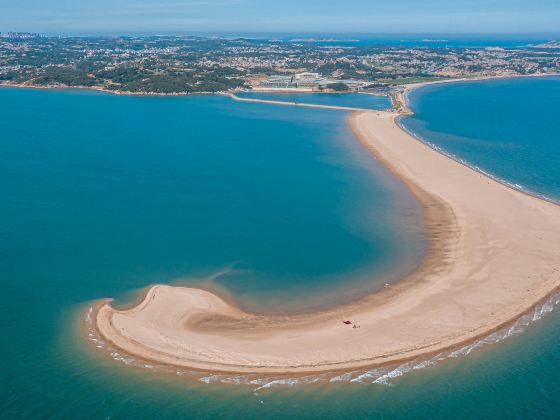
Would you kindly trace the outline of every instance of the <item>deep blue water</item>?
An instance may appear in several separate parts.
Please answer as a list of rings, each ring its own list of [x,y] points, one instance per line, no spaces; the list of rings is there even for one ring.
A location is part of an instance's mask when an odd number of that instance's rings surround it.
[[[403,119],[404,126],[410,131],[433,144],[497,177],[530,191],[560,200],[560,77],[514,78],[446,84],[429,85],[413,91],[408,96],[415,115]]]
[[[386,109],[391,107],[391,102],[388,96],[377,95],[358,93],[310,93],[288,92],[240,92],[235,95],[242,98],[280,101],[287,102],[336,106],[373,109]]]
[[[376,231],[362,231],[365,225],[353,225],[355,206],[370,198],[377,217],[363,222],[379,224],[379,215],[400,209],[391,219],[406,223],[407,198],[349,136],[342,117],[332,111],[225,102],[225,98],[182,98],[124,98],[82,93],[0,90],[2,132],[0,162],[2,206],[0,283],[5,301],[0,308],[3,364],[0,379],[4,389],[1,404],[3,418],[275,418],[547,418],[556,419],[560,410],[560,314],[558,310],[518,335],[467,356],[392,379],[392,386],[346,382],[274,387],[254,392],[258,385],[207,384],[179,377],[171,378],[140,369],[127,368],[89,349],[80,333],[72,334],[77,316],[89,299],[119,294],[160,278],[166,280],[182,274],[176,263],[204,253],[175,238],[183,252],[168,246],[175,230],[187,235],[177,221],[198,211],[182,205],[196,202],[182,197],[192,189],[200,195],[238,191],[239,182],[200,191],[209,179],[201,175],[190,185],[180,170],[210,174],[222,167],[226,178],[251,170],[265,171],[268,188],[259,190],[260,195],[272,190],[286,199],[282,178],[303,190],[297,199],[317,201],[316,190],[323,191],[322,212],[336,212],[322,237],[334,235],[342,220],[348,232],[370,239]],[[468,153],[473,165],[480,165],[492,153],[499,166],[516,168],[508,173],[534,180],[533,188],[552,193],[558,185],[547,173],[559,169],[555,159],[544,159],[545,165],[519,158],[512,166],[506,161],[517,158],[496,145],[508,144],[508,136],[495,145],[493,136],[477,138],[478,133],[492,132],[493,118],[478,119],[476,106],[460,109],[475,129],[450,135],[479,140],[479,147]],[[535,103],[552,92],[548,105],[560,110],[560,81],[547,82],[545,90],[540,79],[504,81],[484,82],[489,89],[497,82],[502,95],[519,103]],[[428,120],[437,109],[421,114],[423,100],[456,108],[445,92],[462,86],[450,84],[418,91],[412,101],[418,116]],[[516,141],[522,149],[547,149],[543,155],[560,156],[560,131],[550,130],[551,141],[543,142],[537,134]],[[283,264],[270,265],[265,275],[231,289],[236,294],[259,289],[259,281],[267,280],[262,296],[277,292],[273,284],[284,277],[275,274]],[[502,114],[501,102],[489,100],[487,89],[478,89],[477,103],[489,113],[498,114],[503,127],[522,124],[517,118]],[[555,126],[557,114],[528,106],[525,111],[531,118],[521,120],[533,128]],[[260,203],[283,224],[294,217],[286,206],[278,212]],[[348,257],[340,273],[361,265],[360,260]],[[276,181],[268,171],[277,158],[280,162]],[[181,218],[165,208],[181,202]],[[418,237],[418,231],[404,226],[405,237]],[[349,206],[333,205],[350,193]],[[398,238],[403,229],[391,229],[385,234]],[[305,287],[297,286],[297,299],[305,298]],[[236,205],[245,212],[251,208],[245,200]],[[199,271],[212,273],[220,262]],[[310,285],[314,277],[300,267]],[[439,139],[426,138],[446,146],[444,135]],[[242,184],[256,188],[247,175]],[[147,226],[148,222],[160,227],[162,234]],[[339,198],[333,202],[324,197],[331,193]],[[433,127],[422,135],[439,134]],[[306,217],[316,214],[317,208],[312,206]],[[122,225],[136,224],[137,229],[124,229]],[[182,194],[172,192],[180,182]],[[380,195],[373,199],[368,194],[374,190]],[[287,171],[286,159],[295,161]],[[465,100],[458,91],[457,104]],[[215,250],[225,253],[215,240]],[[230,129],[232,123],[243,135]],[[330,216],[317,214],[321,221]],[[259,220],[254,210],[251,220]],[[336,287],[337,279],[326,288]]]

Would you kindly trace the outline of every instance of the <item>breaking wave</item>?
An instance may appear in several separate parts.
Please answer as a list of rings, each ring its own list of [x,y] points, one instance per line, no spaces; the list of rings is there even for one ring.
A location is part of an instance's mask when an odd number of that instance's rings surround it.
[[[479,167],[435,144],[424,138],[408,128],[406,126],[403,122],[403,117],[399,116],[396,120],[397,125],[404,131],[422,143],[428,146],[443,155],[501,184],[507,187],[539,199],[560,205],[560,200],[538,193],[517,183],[510,182],[498,176]]]
[[[240,385],[252,387],[254,392],[277,387],[311,384],[346,383],[367,385],[372,384],[378,384],[386,386],[394,386],[394,380],[408,373],[419,370],[431,368],[443,361],[468,356],[473,352],[490,345],[495,344],[524,331],[533,323],[541,319],[553,310],[560,301],[560,290],[549,296],[547,300],[534,306],[531,311],[521,316],[511,324],[494,332],[482,338],[457,349],[443,351],[433,356],[420,358],[403,363],[370,369],[359,369],[341,373],[327,372],[302,376],[280,377],[272,375],[244,374],[211,374],[173,367],[161,364],[147,362],[127,354],[116,348],[102,338],[95,328],[93,319],[94,305],[89,308],[84,318],[86,328],[87,338],[94,347],[104,352],[116,361],[128,366],[189,378],[205,384],[218,384]]]

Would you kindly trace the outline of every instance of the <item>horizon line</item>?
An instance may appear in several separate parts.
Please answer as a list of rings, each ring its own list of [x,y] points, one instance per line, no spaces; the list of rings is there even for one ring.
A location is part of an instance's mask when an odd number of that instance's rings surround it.
[[[560,32],[457,32],[453,33],[445,32],[359,32],[333,31],[334,32],[311,31],[236,31],[220,30],[186,31],[175,30],[163,31],[152,30],[142,31],[144,30],[112,31],[86,30],[82,31],[43,31],[7,29],[1,29],[0,33],[27,33],[50,36],[55,35],[63,36],[96,35],[102,36],[106,35],[117,36],[140,35],[144,34],[147,35],[183,36],[188,35],[194,36],[203,34],[210,36],[233,35],[264,35],[268,36],[279,35],[306,35],[329,36],[333,35],[352,36],[403,36],[407,37],[422,36],[441,36],[456,37],[473,36],[477,37],[492,36],[503,36],[507,37],[524,36],[560,36]]]

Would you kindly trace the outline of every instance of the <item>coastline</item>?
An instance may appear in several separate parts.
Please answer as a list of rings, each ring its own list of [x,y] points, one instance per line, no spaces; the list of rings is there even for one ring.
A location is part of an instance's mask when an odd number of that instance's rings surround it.
[[[326,109],[348,111],[366,111],[371,109],[366,108],[350,107],[331,105],[322,105],[318,104],[268,100],[246,98],[242,98],[236,95],[237,90],[231,91],[205,92],[183,92],[167,93],[145,92],[115,91],[101,87],[91,86],[42,85],[24,84],[0,82],[0,87],[28,89],[68,90],[88,90],[110,94],[126,96],[169,97],[203,95],[220,95],[229,97],[234,100],[244,102],[264,103],[278,105],[298,106],[301,107]],[[391,95],[373,93],[355,92],[355,93],[389,97],[392,107],[394,106]],[[310,91],[298,92],[301,93],[318,93]],[[323,94],[337,94],[333,93],[323,92]]]
[[[465,78],[416,83],[404,86],[404,90],[396,93],[398,99],[390,98],[393,102],[393,109],[400,114],[394,119],[399,128],[404,131],[413,138],[452,160],[503,185],[508,188],[536,198],[542,200],[558,205],[560,205],[560,201],[533,191],[512,183],[480,168],[448,152],[406,128],[402,121],[402,117],[411,116],[415,114],[409,109],[409,93],[416,89],[431,85],[444,84],[459,82],[463,83],[490,80],[530,78],[560,77],[560,73],[548,73],[546,74],[524,75],[502,76],[494,76],[471,78]],[[404,105],[404,110],[399,111],[397,101],[401,100]]]
[[[210,371],[237,372],[298,373],[377,366],[408,360],[458,346],[488,334],[513,321],[551,294],[560,285],[559,252],[554,249],[560,241],[560,207],[509,188],[453,160],[417,140],[396,125],[396,114],[382,111],[353,113],[350,125],[361,142],[408,186],[423,206],[430,244],[427,258],[417,271],[399,283],[351,304],[310,315],[265,317],[244,313],[211,293],[194,289],[155,285],[149,289],[141,303],[126,311],[115,311],[106,301],[95,315],[98,331],[106,339],[127,353],[160,363]],[[340,320],[350,318],[360,325],[360,329],[347,329]],[[168,307],[182,307],[179,311],[167,311]],[[465,191],[457,191],[456,185],[461,185]],[[544,272],[534,273],[533,266]]]
[[[112,90],[103,87],[95,86],[70,86],[58,84],[43,85],[39,85],[24,83],[16,83],[0,81],[0,87],[39,89],[68,90],[91,90],[110,94],[128,96],[150,96],[161,97],[178,96],[201,95],[224,95],[236,100],[241,101],[267,103],[279,105],[301,106],[306,107],[351,111],[369,111],[372,109],[366,108],[344,107],[314,104],[307,104],[292,102],[241,98],[235,95],[239,90],[237,89],[225,91],[209,92],[178,92],[168,93],[146,92],[139,92]],[[464,77],[400,85],[402,89],[398,91],[385,93],[373,92],[353,92],[359,94],[382,96],[387,96],[391,102],[391,107],[389,110],[399,113],[401,115],[412,115],[413,113],[408,107],[408,101],[407,97],[408,93],[415,89],[428,85],[488,80],[515,78],[543,77],[560,76],[560,73],[544,73],[540,74],[518,75],[480,76],[470,78]],[[346,93],[344,92],[310,92],[304,91],[303,93],[322,93],[329,94]]]
[[[225,92],[176,92],[168,93],[146,92],[137,92],[113,90],[98,86],[70,86],[58,84],[40,85],[21,83],[0,82],[0,87],[22,88],[33,89],[69,90],[88,90],[101,92],[110,94],[128,96],[158,96],[162,97],[175,96],[201,95],[218,94],[222,94]]]
[[[510,189],[553,204],[560,205],[560,201],[547,196],[536,193],[533,191],[511,183],[479,168],[452,154],[447,152],[436,145],[426,140],[407,129],[405,125],[401,122],[400,118],[406,115],[399,115],[395,121],[399,128],[418,141],[435,150],[439,153],[460,164],[480,174],[493,180]]]
[[[480,76],[468,78],[469,77],[452,78],[444,80],[430,81],[401,85],[403,89],[395,93],[394,98],[391,94],[391,98],[393,102],[393,108],[404,116],[413,114],[409,107],[408,94],[414,90],[426,86],[451,83],[468,82],[473,82],[489,80],[512,79],[525,78],[556,77],[560,76],[560,73],[541,73],[543,74],[517,75]]]

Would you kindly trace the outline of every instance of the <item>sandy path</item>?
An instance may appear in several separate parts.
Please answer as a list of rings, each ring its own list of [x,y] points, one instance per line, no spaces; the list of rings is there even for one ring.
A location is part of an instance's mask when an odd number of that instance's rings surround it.
[[[242,102],[262,103],[267,104],[290,106],[304,107],[309,108],[328,109],[332,110],[353,111],[368,111],[371,109],[357,107],[353,107],[333,105],[325,105],[309,103],[301,102],[286,101],[266,99],[246,98],[240,97],[234,94],[228,94],[228,96],[234,100]]]
[[[369,149],[406,183],[422,204],[430,241],[430,250],[424,263],[416,272],[399,283],[351,304],[314,314],[265,317],[244,313],[210,292],[196,289],[158,285],[151,288],[138,306],[126,311],[115,311],[108,302],[100,305],[96,317],[98,330],[105,338],[126,352],[158,362],[213,371],[294,373],[371,366],[405,360],[459,345],[486,334],[518,317],[560,285],[560,206],[518,192],[486,177],[437,152],[413,138],[394,123],[395,114],[381,111],[353,113],[350,119],[351,127],[365,146]],[[342,323],[343,318],[358,323],[361,328],[353,328]]]

